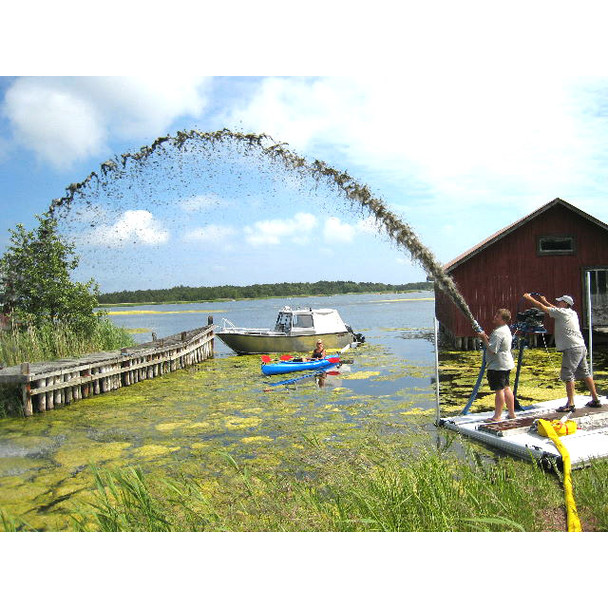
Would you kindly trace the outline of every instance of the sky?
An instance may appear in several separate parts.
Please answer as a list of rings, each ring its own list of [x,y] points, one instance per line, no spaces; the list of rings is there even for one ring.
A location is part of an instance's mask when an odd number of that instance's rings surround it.
[[[557,197],[608,223],[608,68],[598,3],[514,3],[506,9],[488,8],[486,3],[425,3],[425,7],[380,2],[373,14],[348,11],[313,2],[305,14],[293,12],[294,21],[276,21],[239,3],[241,19],[206,13],[205,27],[192,31],[178,17],[176,11],[135,25],[135,11],[119,22],[108,12],[88,14],[100,23],[96,30],[73,16],[64,36],[44,27],[44,11],[32,35],[45,50],[0,64],[0,193],[0,252],[9,244],[9,229],[20,223],[31,229],[53,199],[63,197],[69,184],[81,181],[108,160],[152,143],[157,137],[191,129],[263,133],[309,160],[319,159],[365,185],[411,228],[443,264],[497,231]],[[127,180],[116,180],[105,193],[87,192],[87,201],[62,226],[81,258],[75,279],[95,278],[103,291],[168,287],[329,280],[374,281],[397,284],[426,279],[426,272],[380,234],[369,219],[345,208],[341,195],[316,188],[313,182],[245,159],[184,153],[181,160],[160,161]],[[83,41],[107,43],[89,54],[80,52]],[[103,26],[114,27],[117,42],[108,45]]]

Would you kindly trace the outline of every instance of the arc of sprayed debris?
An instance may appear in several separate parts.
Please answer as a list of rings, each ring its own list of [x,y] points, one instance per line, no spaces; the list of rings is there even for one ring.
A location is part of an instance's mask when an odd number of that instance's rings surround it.
[[[123,171],[130,160],[140,162],[146,160],[165,145],[171,145],[180,151],[187,142],[196,140],[213,145],[227,141],[241,143],[259,150],[264,155],[275,161],[280,161],[286,168],[310,174],[317,180],[323,179],[337,187],[339,192],[372,213],[391,239],[401,246],[406,248],[414,261],[421,265],[435,280],[438,285],[452,300],[475,328],[476,322],[467,304],[452,278],[443,269],[430,250],[424,246],[412,228],[391,212],[379,198],[373,196],[368,187],[357,182],[347,173],[339,171],[318,160],[310,162],[290,150],[286,144],[274,141],[269,135],[252,133],[246,134],[224,129],[214,132],[202,132],[197,130],[179,131],[173,136],[168,135],[157,138],[151,145],[142,147],[139,151],[121,154],[120,158],[111,159],[101,164],[101,171],[104,178]],[[68,209],[76,195],[81,193],[95,180],[99,181],[99,175],[94,171],[81,182],[72,184],[66,188],[66,196],[53,200],[49,208],[49,214],[54,214],[61,208]]]

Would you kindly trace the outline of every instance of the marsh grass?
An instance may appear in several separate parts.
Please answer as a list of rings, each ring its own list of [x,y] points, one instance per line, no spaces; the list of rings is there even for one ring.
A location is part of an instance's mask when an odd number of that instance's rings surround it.
[[[318,467],[312,474],[301,478],[285,473],[274,475],[259,473],[225,455],[227,464],[239,473],[232,483],[211,491],[193,479],[168,480],[155,478],[153,482],[147,481],[140,469],[116,470],[94,469],[96,488],[93,499],[83,506],[74,521],[76,530],[129,531],[367,531],[403,532],[424,531],[537,531],[548,529],[544,513],[561,508],[562,496],[559,481],[535,466],[506,459],[496,463],[484,462],[473,457],[459,460],[435,450],[427,450],[401,457],[384,453],[381,446],[369,444],[367,452],[339,456],[318,445]]]
[[[108,318],[101,317],[86,331],[77,331],[66,324],[48,324],[38,327],[16,328],[0,331],[0,361],[6,366],[17,365],[25,361],[30,362],[44,361],[77,356],[93,352],[118,349],[127,346],[131,346],[136,343],[125,329],[115,326]]]
[[[8,532],[27,531],[36,531],[26,521],[19,517],[11,516],[0,509],[0,531]]]
[[[574,490],[578,512],[585,528],[585,522],[590,526],[599,531],[608,531],[608,461],[600,460],[591,462],[589,467],[574,472]]]
[[[163,502],[153,497],[147,481],[139,469],[129,468],[125,470],[115,469],[109,474],[105,474],[95,467],[91,466],[96,488],[93,516],[90,523],[77,515],[73,516],[76,528],[82,531],[89,529],[111,532],[128,530],[157,532],[170,531],[171,527],[163,510]]]

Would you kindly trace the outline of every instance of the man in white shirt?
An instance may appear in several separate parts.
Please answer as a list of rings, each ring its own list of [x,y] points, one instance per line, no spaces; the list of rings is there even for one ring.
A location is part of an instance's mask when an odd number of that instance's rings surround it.
[[[500,421],[505,403],[508,411],[508,418],[513,420],[516,416],[514,409],[514,397],[509,381],[510,371],[515,366],[511,352],[512,335],[508,325],[511,319],[511,314],[509,310],[501,308],[496,313],[493,319],[495,329],[489,337],[484,331],[477,335],[484,343],[486,348],[487,376],[490,387],[495,393],[495,410],[492,417],[484,421],[490,423]]]
[[[570,412],[574,411],[575,380],[584,380],[591,393],[592,399],[585,406],[592,407],[601,407],[594,381],[587,364],[587,351],[580,327],[578,315],[573,309],[574,301],[570,295],[564,295],[556,299],[556,305],[552,305],[543,295],[539,295],[540,301],[535,299],[531,294],[527,293],[523,297],[529,302],[549,315],[555,320],[555,329],[554,334],[556,350],[562,353],[562,363],[560,375],[561,380],[566,383],[567,403],[556,410],[559,412]]]

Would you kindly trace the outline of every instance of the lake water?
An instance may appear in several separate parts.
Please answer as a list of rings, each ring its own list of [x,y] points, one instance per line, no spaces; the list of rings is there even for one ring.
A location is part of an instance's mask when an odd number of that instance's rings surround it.
[[[363,294],[322,297],[286,298],[240,301],[186,304],[148,305],[106,308],[115,324],[137,332],[132,336],[140,343],[150,341],[152,332],[161,337],[206,325],[208,316],[213,316],[215,324],[222,326],[222,320],[226,318],[239,327],[273,328],[278,311],[282,306],[337,309],[346,324],[351,326],[356,333],[363,333],[368,341],[385,346],[396,356],[428,363],[433,359],[432,333],[433,329],[434,301],[432,292],[402,294]],[[216,351],[219,356],[234,355],[219,339],[216,344]]]
[[[273,472],[285,467],[305,469],[305,436],[343,450],[351,449],[371,432],[389,437],[397,450],[407,445],[434,442],[438,434],[433,424],[435,407],[433,323],[434,305],[431,292],[405,294],[373,294],[307,298],[111,308],[114,323],[142,331],[133,335],[141,342],[150,340],[152,331],[161,337],[205,325],[210,314],[219,325],[225,317],[238,326],[273,327],[278,309],[285,305],[336,308],[355,332],[366,335],[365,346],[347,352],[348,363],[323,379],[309,377],[288,386],[269,387],[271,380],[260,373],[260,356],[236,356],[217,339],[217,357],[194,367],[85,400],[27,419],[0,420],[0,508],[12,517],[20,517],[37,529],[68,529],[70,513],[89,496],[93,485],[90,464],[103,467],[139,467],[146,473],[168,476],[191,476],[208,483],[226,480],[231,470],[225,466],[225,454],[260,471]]]

